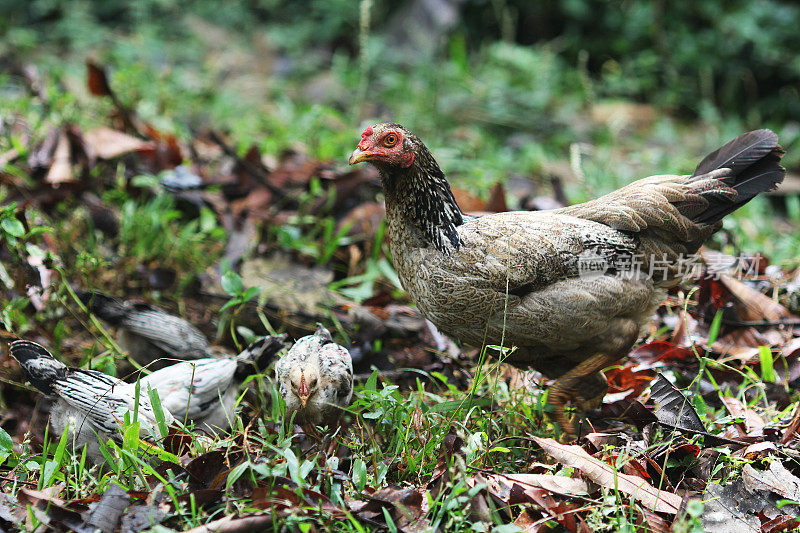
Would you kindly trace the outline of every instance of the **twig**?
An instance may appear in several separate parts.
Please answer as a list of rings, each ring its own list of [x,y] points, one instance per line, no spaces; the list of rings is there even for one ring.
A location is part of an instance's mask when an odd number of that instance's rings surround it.
[[[220,147],[226,155],[235,159],[238,164],[249,174],[255,178],[271,192],[281,199],[285,199],[286,195],[281,189],[268,181],[266,173],[250,162],[239,156],[215,131],[210,131],[209,135],[212,141]]]

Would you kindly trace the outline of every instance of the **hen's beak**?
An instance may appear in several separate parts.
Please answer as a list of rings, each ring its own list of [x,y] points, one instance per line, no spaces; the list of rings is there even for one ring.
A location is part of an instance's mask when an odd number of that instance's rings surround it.
[[[299,398],[301,402],[303,408],[305,408],[307,402],[311,394],[311,392],[308,387],[305,380],[304,373],[301,372],[301,382],[297,392]]]
[[[353,165],[361,162],[368,161],[372,153],[363,150],[357,147],[352,153],[349,159],[349,165]]]

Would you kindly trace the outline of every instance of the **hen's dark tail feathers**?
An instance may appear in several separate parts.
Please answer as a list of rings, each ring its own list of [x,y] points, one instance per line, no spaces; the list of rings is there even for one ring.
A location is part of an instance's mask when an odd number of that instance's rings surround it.
[[[785,170],[779,163],[785,152],[778,144],[778,136],[769,129],[760,129],[741,135],[705,157],[699,164],[689,179],[689,183],[704,178],[707,173],[723,168],[731,168],[731,173],[720,180],[738,193],[734,196],[728,190],[712,189],[700,193],[710,203],[706,209],[693,218],[694,222],[705,224],[714,224],[746,203],[760,193],[774,189],[784,180]]]
[[[97,291],[78,291],[77,296],[89,310],[93,314],[112,325],[117,326],[128,315],[128,310],[123,302],[112,297]]]
[[[55,359],[43,346],[30,341],[18,340],[10,343],[10,352],[12,356],[26,372],[32,385],[47,395],[54,395],[52,385],[56,380],[65,378],[68,367]]]
[[[267,367],[271,361],[286,345],[287,334],[282,334],[262,337],[253,342],[237,356],[238,366],[236,373],[238,377],[243,378],[253,374],[253,362],[260,371]]]

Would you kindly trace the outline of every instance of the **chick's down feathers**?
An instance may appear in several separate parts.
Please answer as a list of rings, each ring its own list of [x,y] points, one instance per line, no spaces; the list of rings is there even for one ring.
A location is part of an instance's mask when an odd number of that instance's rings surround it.
[[[49,420],[58,438],[68,426],[76,450],[86,445],[88,458],[97,462],[103,461],[98,438],[122,443],[121,429],[126,416],[130,421],[134,420],[134,412],[140,424],[140,437],[149,440],[157,439],[165,436],[160,430],[153,407],[150,403],[147,386],[141,386],[136,406],[136,386],[119,380],[97,371],[69,367],[58,361],[42,346],[31,341],[19,340],[11,343],[10,352],[29,376],[32,385],[54,400]],[[174,421],[172,414],[164,411],[164,421],[167,426]]]
[[[349,405],[353,390],[353,368],[350,354],[346,348],[335,343],[327,329],[318,323],[316,332],[298,340],[284,356],[276,363],[275,371],[281,395],[286,404],[286,416],[290,417],[295,412],[297,421],[320,425],[331,423],[339,418],[342,408]]]
[[[197,328],[185,320],[148,303],[131,301],[122,301],[96,291],[80,291],[78,296],[91,312],[118,330],[118,343],[139,364],[154,370],[170,364],[169,360],[159,361],[159,359],[171,359],[190,360],[210,357],[213,355],[207,339]]]
[[[171,413],[177,420],[211,432],[225,431],[229,428],[235,415],[235,408],[240,386],[246,378],[267,366],[280,350],[284,348],[286,335],[263,337],[253,342],[237,356],[201,359],[177,363],[152,373],[140,379],[142,386],[154,389],[158,392],[163,408]]]

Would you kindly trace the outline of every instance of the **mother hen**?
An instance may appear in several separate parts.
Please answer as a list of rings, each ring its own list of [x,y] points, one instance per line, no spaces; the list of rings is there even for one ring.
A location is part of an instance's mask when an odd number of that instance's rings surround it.
[[[565,414],[565,405],[572,400],[580,410],[600,404],[608,386],[599,371],[626,355],[639,336],[639,332],[665,298],[667,289],[681,282],[680,266],[721,224],[721,219],[760,193],[777,187],[786,172],[779,164],[783,152],[773,131],[762,129],[742,135],[705,157],[690,176],[660,175],[639,180],[596,200],[551,211],[498,213],[475,218],[462,213],[438,164],[418,136],[396,123],[380,123],[365,129],[349,163],[369,162],[379,170],[385,195],[390,248],[399,279],[424,316],[450,336],[473,345],[493,344],[517,347],[504,361],[518,366],[532,367],[555,381],[547,394],[555,420],[570,437],[575,429]]]

